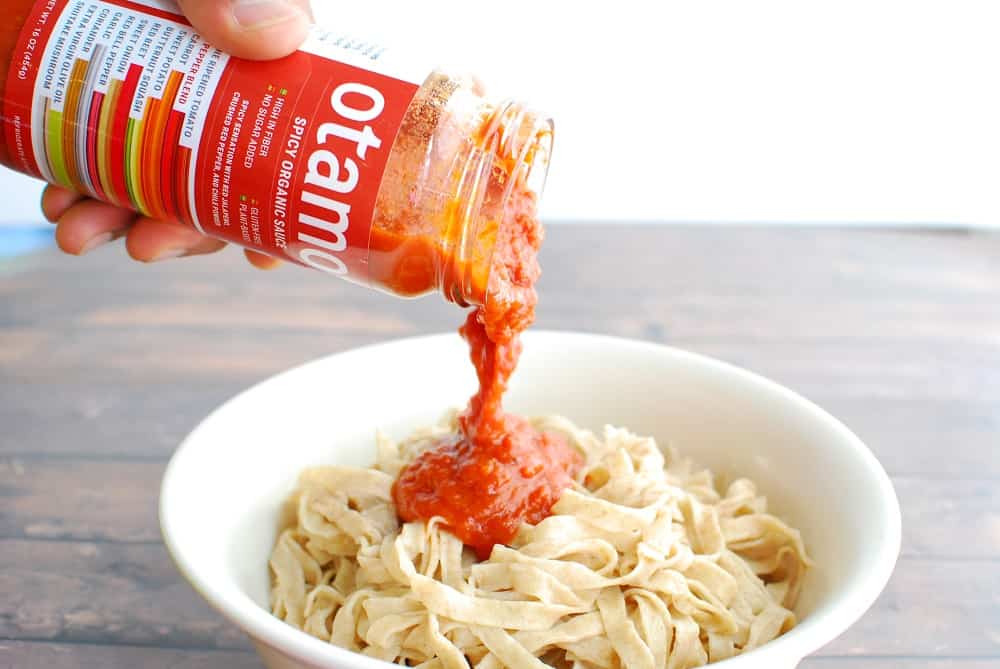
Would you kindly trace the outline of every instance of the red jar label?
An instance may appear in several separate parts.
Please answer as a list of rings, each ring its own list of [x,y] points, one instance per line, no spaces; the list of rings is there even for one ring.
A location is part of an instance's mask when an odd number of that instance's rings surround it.
[[[53,183],[160,218],[183,221],[211,236],[364,283],[374,206],[389,155],[407,109],[428,70],[416,74],[407,62],[392,63],[385,50],[342,34],[315,29],[301,50],[282,60],[263,63],[232,58],[204,42],[170,2],[161,0],[39,0],[23,31],[4,95],[4,132],[14,160],[23,171]]]

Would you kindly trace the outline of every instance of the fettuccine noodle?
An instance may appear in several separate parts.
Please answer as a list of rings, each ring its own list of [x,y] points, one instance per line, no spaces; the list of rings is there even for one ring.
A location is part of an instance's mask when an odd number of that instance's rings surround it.
[[[524,525],[511,546],[496,546],[488,560],[481,562],[436,520],[399,525],[392,501],[391,486],[402,467],[438,438],[454,430],[453,417],[398,444],[380,434],[375,468],[321,467],[305,470],[293,498],[295,521],[281,533],[271,556],[273,614],[321,640],[373,657],[427,669],[562,667],[577,669],[685,669],[728,658],[770,641],[795,625],[794,607],[808,561],[799,532],[766,512],[766,501],[748,479],[736,479],[720,493],[710,472],[625,430],[607,427],[602,440],[559,417],[533,421],[539,429],[563,432],[586,458],[575,487],[566,491],[548,518],[534,526]]]

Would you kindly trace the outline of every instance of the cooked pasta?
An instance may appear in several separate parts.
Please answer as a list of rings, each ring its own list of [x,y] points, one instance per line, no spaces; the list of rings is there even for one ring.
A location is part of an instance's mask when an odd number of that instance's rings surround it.
[[[271,557],[273,614],[317,638],[366,655],[426,669],[558,667],[576,668],[685,669],[728,658],[772,640],[795,625],[794,606],[808,561],[799,532],[767,512],[766,501],[748,479],[736,479],[720,492],[710,471],[696,469],[691,461],[623,429],[606,428],[603,440],[559,417],[533,421],[539,429],[563,432],[586,460],[574,487],[566,490],[549,517],[536,525],[524,525],[510,546],[496,546],[487,561],[480,561],[436,520],[399,524],[392,502],[392,482],[407,462],[454,428],[452,418],[398,443],[380,434],[375,468],[319,467],[305,471],[293,496],[294,520],[280,535]]]

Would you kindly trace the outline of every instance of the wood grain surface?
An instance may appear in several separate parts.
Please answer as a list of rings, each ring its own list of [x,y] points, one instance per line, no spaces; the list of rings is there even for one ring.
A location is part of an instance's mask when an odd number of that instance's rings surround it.
[[[435,298],[401,301],[293,267],[263,274],[245,266],[236,252],[145,267],[127,262],[120,248],[109,248],[79,260],[44,252],[0,265],[0,669],[32,667],[59,669],[260,669],[242,634],[209,609],[179,577],[161,544],[156,516],[157,488],[168,457],[185,434],[214,407],[243,388],[290,366],[366,343],[456,328],[459,312]],[[858,624],[801,666],[805,669],[985,669],[1000,666],[1000,237],[984,234],[895,230],[630,226],[590,225],[550,227],[538,327],[615,334],[676,345],[750,368],[805,394],[845,421],[868,443],[892,476],[904,514],[902,557],[888,589]]]

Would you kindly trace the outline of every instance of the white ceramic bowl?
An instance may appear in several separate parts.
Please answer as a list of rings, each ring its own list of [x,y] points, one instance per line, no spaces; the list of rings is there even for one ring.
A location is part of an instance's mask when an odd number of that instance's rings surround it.
[[[775,512],[799,529],[817,566],[808,576],[797,611],[801,623],[789,633],[753,652],[715,665],[727,669],[793,669],[801,659],[839,635],[873,603],[891,574],[900,545],[900,518],[897,500],[887,475],[869,450],[843,425],[807,400],[768,380],[726,364],[670,348],[628,340],[581,334],[531,332],[526,336],[523,359],[510,388],[508,409],[525,414],[559,413],[592,430],[613,423],[673,444],[716,472],[750,477],[760,485]],[[187,438],[172,459],[163,481],[160,511],[164,539],[181,572],[204,598],[250,636],[269,669],[374,669],[390,666],[316,640],[270,616],[268,559],[279,522],[279,510],[303,468],[320,464],[370,465],[374,457],[374,430],[379,427],[400,438],[412,428],[436,420],[447,407],[462,406],[473,389],[473,374],[463,342],[454,334],[392,342],[335,355],[283,373],[237,396],[215,411]]]

